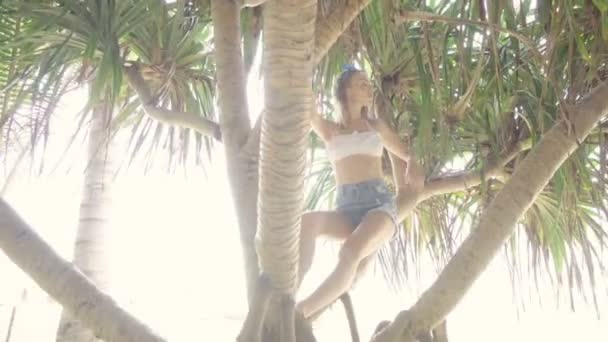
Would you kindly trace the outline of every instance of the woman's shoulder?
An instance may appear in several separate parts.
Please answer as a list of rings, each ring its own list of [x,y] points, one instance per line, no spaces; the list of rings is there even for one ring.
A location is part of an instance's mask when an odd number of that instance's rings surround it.
[[[332,139],[340,130],[339,124],[331,120],[319,117],[318,117],[315,124],[313,121],[313,127],[318,135],[326,142]]]

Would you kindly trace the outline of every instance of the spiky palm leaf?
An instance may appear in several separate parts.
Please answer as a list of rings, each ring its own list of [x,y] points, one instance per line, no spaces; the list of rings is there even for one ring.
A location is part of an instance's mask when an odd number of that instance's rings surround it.
[[[211,30],[209,13],[189,1],[178,1],[174,4],[169,5],[162,1],[149,1],[148,11],[151,19],[145,24],[130,33],[124,44],[132,49],[132,56],[127,57],[137,68],[153,94],[157,105],[174,111],[190,113],[212,121],[217,121],[214,109],[213,100],[215,95],[214,64],[211,58]],[[189,129],[164,128],[162,124],[158,122],[155,135],[146,137],[147,130],[135,130],[131,140],[134,154],[138,151],[145,140],[149,140],[150,152],[158,147],[160,139],[164,140],[163,147],[169,150],[169,162],[171,166],[174,152],[181,151],[178,161],[185,162],[188,156],[188,147],[191,134]],[[194,132],[196,161],[202,150],[209,152],[212,142],[211,137]],[[144,120],[153,123],[140,111],[134,119],[140,122]]]
[[[536,141],[557,120],[568,115],[567,107],[606,76],[606,9],[598,1],[568,0],[534,2],[529,0],[515,2],[375,0],[353,24],[353,30],[361,34],[361,44],[336,44],[316,69],[315,82],[324,111],[331,115],[336,112],[330,98],[334,82],[343,64],[354,59],[372,75],[385,116],[401,133],[414,138],[413,150],[422,163],[429,179],[440,177],[453,169],[483,171],[492,157],[521,140]],[[54,89],[50,69],[60,76],[58,64],[79,66],[83,76],[99,75],[95,89],[110,89],[114,97],[121,100],[121,112],[115,120],[116,126],[130,125],[134,134],[132,146],[134,153],[164,145],[172,152],[187,144],[189,132],[165,127],[142,113],[139,99],[126,87],[120,87],[125,61],[138,66],[159,107],[197,113],[202,117],[213,118],[213,64],[206,54],[212,38],[208,28],[208,1],[180,1],[170,4],[157,0],[106,2],[109,7],[100,8],[95,1],[66,1],[55,7],[33,2],[24,7],[35,28],[16,44],[1,44],[2,56],[11,56],[17,48],[21,56],[19,68],[13,58],[4,57],[0,81],[14,79],[5,75],[26,75],[12,70],[34,66],[32,75],[50,80],[40,89]],[[544,193],[521,221],[522,228],[505,249],[514,271],[529,265],[535,273],[546,270],[556,279],[573,279],[562,283],[578,293],[573,284],[596,281],[605,267],[598,251],[605,245],[605,232],[600,223],[605,219],[607,135],[605,122],[584,142],[582,147],[556,175]],[[501,187],[501,180],[490,180],[472,190],[437,196],[422,203],[405,223],[402,234],[382,261],[396,283],[411,277],[409,265],[420,265],[421,255],[428,253],[438,268],[443,266],[470,225]],[[329,164],[321,152],[313,148],[309,184],[308,208],[331,204],[335,185],[329,174]],[[254,54],[256,38],[253,10],[243,13],[247,61]],[[0,31],[4,42],[15,34],[16,22],[4,20]],[[340,1],[324,1],[319,8],[319,16],[325,16]],[[507,164],[503,173],[508,177],[524,155],[525,151]],[[532,257],[525,259],[518,252],[524,237]],[[62,63],[46,63],[53,56],[61,56]],[[313,137],[310,144],[318,148],[319,141]],[[41,17],[54,19],[41,22],[36,20]]]
[[[90,83],[91,92],[90,105],[100,98],[108,96],[118,110],[112,127],[118,129],[126,125],[131,126],[135,135],[131,143],[132,157],[142,151],[141,146],[147,144],[147,152],[154,152],[158,146],[163,146],[168,152],[170,166],[186,161],[194,145],[196,162],[201,162],[201,151],[209,149],[211,142],[209,138],[180,127],[168,127],[165,122],[159,122],[142,113],[141,99],[124,82],[125,67],[136,65],[148,91],[153,97],[159,110],[190,113],[193,118],[214,119],[213,100],[214,95],[213,64],[209,57],[210,36],[209,15],[192,1],[180,1],[170,4],[160,1],[143,1],[100,2],[92,1],[65,1],[58,4],[29,1],[25,3],[13,2],[11,8],[18,18],[26,17],[36,25],[36,29],[13,37],[4,49],[13,48],[21,49],[30,45],[37,46],[27,58],[28,65],[44,70],[45,75],[51,75],[62,67],[72,66],[78,70],[78,81]],[[45,66],[45,53],[60,56],[61,64]],[[66,80],[62,78],[49,78],[48,83],[54,85]]]
[[[11,151],[19,155],[16,165],[20,162],[25,153],[30,152],[31,160],[35,161],[34,154],[36,150],[45,150],[49,134],[50,119],[62,96],[74,86],[74,72],[65,61],[73,58],[72,52],[68,49],[61,51],[52,51],[33,41],[25,40],[15,44],[19,39],[36,34],[41,28],[40,23],[26,17],[20,16],[10,4],[2,4],[0,8],[1,15],[0,20],[0,140],[3,145],[0,149],[5,151],[5,166]],[[66,44],[64,39],[60,44]],[[13,149],[8,148],[13,145]]]

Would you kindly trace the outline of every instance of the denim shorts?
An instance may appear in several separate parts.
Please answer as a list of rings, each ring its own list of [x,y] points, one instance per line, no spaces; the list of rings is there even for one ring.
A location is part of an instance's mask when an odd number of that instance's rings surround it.
[[[363,182],[351,184],[345,184],[338,187],[336,203],[336,211],[345,215],[351,222],[355,228],[360,224],[363,218],[368,212],[379,211],[386,213],[390,218],[395,226],[395,233],[398,227],[397,218],[397,211],[395,195],[390,191],[382,179],[372,179]]]

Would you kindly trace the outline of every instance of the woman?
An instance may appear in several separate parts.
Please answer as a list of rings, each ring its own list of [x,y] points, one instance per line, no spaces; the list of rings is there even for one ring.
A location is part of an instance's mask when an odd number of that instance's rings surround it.
[[[382,119],[372,119],[369,115],[373,100],[373,89],[368,79],[362,71],[349,67],[339,76],[335,94],[341,109],[341,120],[338,124],[315,115],[311,118],[313,131],[324,141],[328,155],[333,167],[337,186],[337,207],[335,211],[305,213],[302,218],[302,224],[300,244],[300,280],[312,265],[316,237],[323,235],[344,241],[339,253],[339,261],[331,274],[312,294],[297,304],[296,309],[306,318],[328,305],[351,287],[360,266],[397,232],[397,213],[395,198],[384,183],[381,162],[382,153],[384,148],[407,163],[410,157],[406,147],[388,125]]]

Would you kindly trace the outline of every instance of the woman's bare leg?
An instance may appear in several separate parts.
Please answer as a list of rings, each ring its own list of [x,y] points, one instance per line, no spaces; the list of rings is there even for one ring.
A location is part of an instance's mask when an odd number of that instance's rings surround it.
[[[375,211],[367,214],[361,223],[352,235],[347,238],[340,251],[338,264],[326,280],[309,296],[297,304],[296,308],[307,318],[316,311],[328,305],[349,289],[354,279],[361,261],[366,257],[378,250],[384,243],[390,239],[394,231],[394,225],[391,219],[386,213]]]
[[[342,241],[349,237],[352,233],[354,228],[348,219],[343,215],[334,211],[316,211],[303,214],[302,219],[300,241],[299,285],[311,267],[314,257],[316,238],[320,236],[325,236]]]
[[[348,291],[350,291],[354,289],[362,278],[365,276],[371,267],[377,255],[377,251],[367,256],[361,260],[357,269],[355,277]]]

